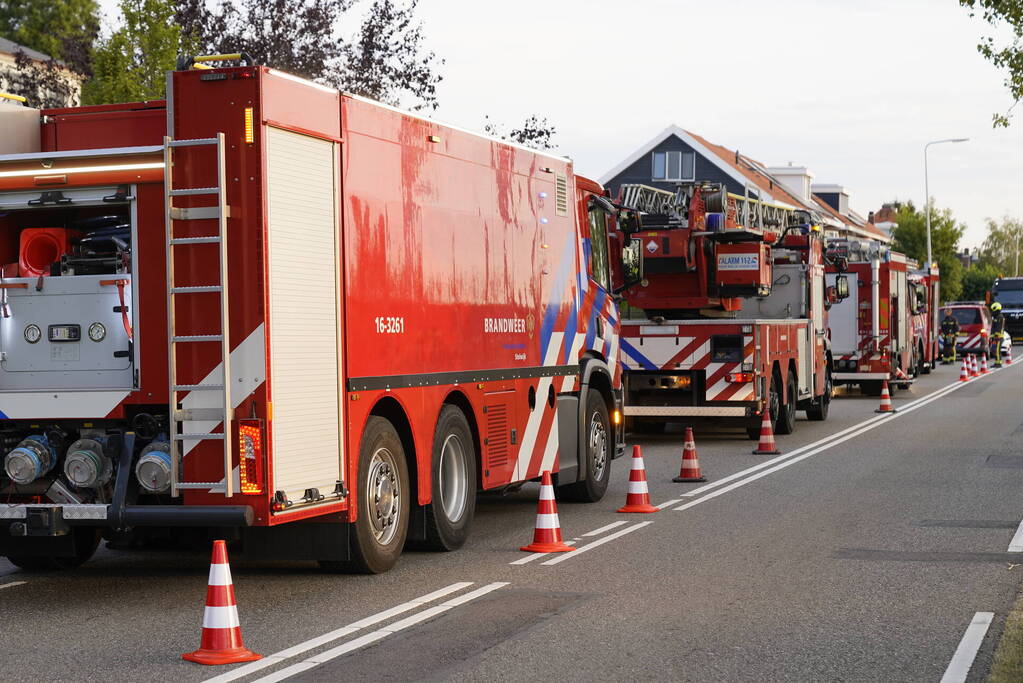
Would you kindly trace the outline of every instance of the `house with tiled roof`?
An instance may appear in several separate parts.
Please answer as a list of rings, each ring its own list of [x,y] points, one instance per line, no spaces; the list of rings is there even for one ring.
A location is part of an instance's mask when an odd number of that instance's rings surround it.
[[[70,86],[69,101],[66,102],[67,106],[75,106],[80,102],[81,86],[81,77],[65,67],[64,63],[46,54],[21,45],[6,38],[0,37],[0,91],[12,90],[13,77],[17,71],[17,54],[22,53],[37,65],[54,63],[56,67],[63,72]],[[36,98],[29,96],[30,104],[39,105],[31,100],[40,99]],[[53,93],[36,93],[49,96]]]
[[[889,242],[891,237],[848,207],[848,194],[842,187],[829,185],[814,185],[812,173],[804,166],[770,167],[744,154],[713,143],[694,133],[672,124],[606,173],[600,180],[616,197],[622,184],[640,183],[668,190],[673,190],[677,183],[696,180],[723,183],[730,192],[813,212],[820,217],[826,234]]]

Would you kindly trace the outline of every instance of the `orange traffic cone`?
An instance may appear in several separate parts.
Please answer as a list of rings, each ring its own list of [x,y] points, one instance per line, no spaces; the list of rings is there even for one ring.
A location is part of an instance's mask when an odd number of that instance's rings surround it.
[[[964,356],[962,364],[961,369],[959,380],[961,382],[966,382],[970,379],[968,366],[968,362],[967,357]]]
[[[692,429],[691,427],[686,428],[682,457],[680,474],[671,481],[678,483],[697,482],[703,482],[707,481],[701,472]]]
[[[776,446],[773,431],[773,425],[770,416],[770,412],[768,408],[763,411],[763,416],[761,424],[760,436],[757,448],[751,453],[755,455],[770,455],[781,454]]]
[[[987,355],[985,352],[982,357],[980,372],[981,375],[989,374],[989,370],[987,360]]]
[[[618,509],[618,513],[654,513],[660,510],[656,507],[651,505],[644,465],[640,446],[636,445],[633,450],[626,503],[623,507]]]
[[[1012,348],[1011,343],[1006,351],[1004,362],[1005,365],[1012,365],[1012,354],[1011,350]]]
[[[903,371],[901,367],[896,367],[896,378],[902,380],[908,380],[909,378],[907,374]]]
[[[976,356],[972,353],[970,356],[970,374],[971,378],[979,377],[978,364],[977,366]]]
[[[194,652],[182,654],[183,659],[206,665],[220,665],[251,661],[261,659],[262,655],[256,654],[245,648],[243,644],[225,541],[214,541],[202,630],[200,648]]]
[[[887,380],[882,380],[881,402],[879,408],[874,412],[879,413],[892,413],[897,412],[892,405]]]
[[[574,548],[563,543],[550,471],[544,471],[542,475],[533,542],[519,549],[524,551],[544,553],[574,551]]]

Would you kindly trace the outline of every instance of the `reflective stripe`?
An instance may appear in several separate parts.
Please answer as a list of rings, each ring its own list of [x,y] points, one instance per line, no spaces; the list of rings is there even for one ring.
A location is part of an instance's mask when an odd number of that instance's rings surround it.
[[[214,628],[218,629],[239,627],[240,625],[236,606],[232,606],[216,607],[206,606],[203,621],[203,628]]]
[[[643,462],[641,458],[634,457],[632,460],[630,470],[644,470]]]
[[[233,584],[229,564],[211,564],[210,567],[208,585],[217,586],[224,586]]]
[[[648,493],[648,487],[646,481],[630,481],[628,487],[628,493],[633,494],[643,494]]]
[[[541,513],[536,515],[536,528],[541,529],[555,529],[559,528],[559,521],[556,513],[550,514],[545,514]]]
[[[539,495],[539,499],[544,500],[555,500],[554,490],[552,485],[541,485]]]

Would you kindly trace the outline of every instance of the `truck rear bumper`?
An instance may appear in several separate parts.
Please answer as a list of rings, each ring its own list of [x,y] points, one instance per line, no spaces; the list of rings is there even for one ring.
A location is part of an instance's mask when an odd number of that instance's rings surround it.
[[[880,372],[873,373],[865,372],[838,372],[832,374],[833,380],[848,381],[881,380],[891,379],[890,373]]]
[[[624,415],[628,417],[674,417],[693,416],[716,417],[746,417],[752,415],[752,409],[743,406],[628,406],[624,407]]]
[[[0,525],[9,526],[12,535],[52,535],[46,532],[65,526],[121,526],[126,527],[149,526],[172,527],[249,527],[254,519],[251,506],[194,506],[172,505],[129,505],[124,507],[119,524],[109,504],[12,504],[0,504]]]

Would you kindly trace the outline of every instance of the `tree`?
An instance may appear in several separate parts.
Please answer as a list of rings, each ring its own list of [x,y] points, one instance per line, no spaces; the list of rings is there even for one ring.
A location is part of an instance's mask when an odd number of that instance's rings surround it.
[[[964,270],[961,296],[962,300],[971,301],[984,300],[986,294],[991,288],[995,279],[1001,274],[998,268],[991,264],[979,263]]]
[[[985,36],[977,46],[978,51],[998,69],[1005,72],[1005,85],[1012,99],[1013,103],[1004,114],[993,114],[993,127],[1005,127],[1009,125],[1013,109],[1023,98],[1023,0],[960,0],[961,6],[968,8],[971,18],[979,12],[985,21],[998,31],[1007,31],[1011,36],[1007,44],[998,44],[993,36]]]
[[[336,27],[356,0],[240,0],[236,3],[226,2],[212,11],[203,0],[177,0],[177,22],[182,27],[183,43],[192,50],[219,53],[246,51],[258,62],[336,87],[342,90],[394,104],[411,97],[410,108],[436,108],[436,87],[442,78],[435,71],[444,62],[425,49],[421,24],[415,21],[416,0],[400,5],[392,0],[374,0],[368,9],[358,32],[350,40],[341,40]]]
[[[484,131],[489,134],[504,140],[508,140],[541,150],[553,150],[556,146],[553,142],[553,138],[557,131],[555,127],[545,118],[541,118],[535,115],[530,115],[522,126],[505,133],[503,126],[491,120],[489,116],[485,116]]]
[[[0,35],[30,49],[45,53],[51,59],[38,62],[22,50],[15,54],[15,68],[0,69],[0,84],[6,91],[27,97],[32,106],[49,107],[73,106],[78,103],[79,83],[90,74],[92,49],[99,31],[99,10],[96,0],[0,0]]]
[[[1023,249],[1023,221],[1006,216],[999,222],[989,218],[986,226],[988,233],[980,251],[980,258],[982,263],[989,264],[1002,274],[1006,276],[1016,276],[1023,272],[1023,262],[1017,261],[1017,249]]]
[[[936,209],[931,199],[930,209],[931,217],[932,254],[940,269],[942,297],[946,300],[954,300],[959,297],[962,289],[963,266],[956,254],[958,243],[965,231],[965,226],[955,220],[950,209]],[[921,263],[926,262],[926,216],[910,202],[903,203],[896,201],[892,203],[897,209],[895,221],[898,225],[893,232],[895,248]]]
[[[174,8],[169,0],[120,0],[122,22],[109,38],[101,42],[95,50],[93,65],[94,77],[84,86],[83,101],[92,104],[158,99],[164,96],[166,71],[174,69],[179,45],[181,28],[174,23]]]
[[[69,63],[81,58],[81,44],[90,49],[99,32],[99,8],[96,0],[0,0],[0,35],[25,47],[33,49]]]

